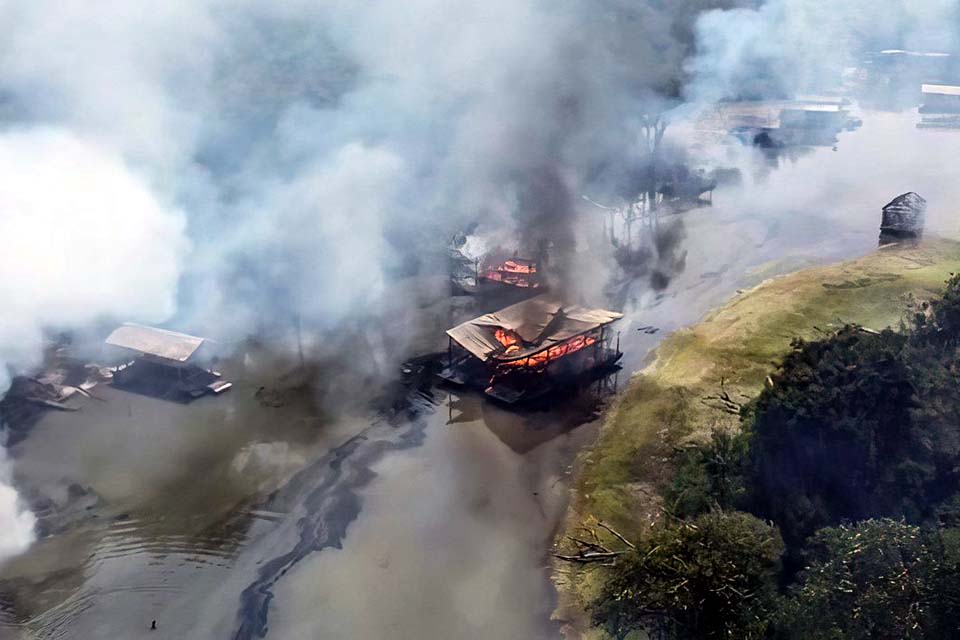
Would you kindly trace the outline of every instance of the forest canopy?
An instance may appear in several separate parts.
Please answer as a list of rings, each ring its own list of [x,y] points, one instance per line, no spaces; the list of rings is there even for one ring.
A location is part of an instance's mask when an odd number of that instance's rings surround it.
[[[614,637],[625,638],[639,630],[661,638],[954,638],[960,636],[960,615],[956,614],[960,588],[960,392],[960,276],[952,276],[939,299],[908,304],[900,328],[878,331],[850,324],[814,340],[796,340],[760,394],[740,409],[740,430],[715,432],[709,442],[683,452],[667,498],[667,515],[619,561],[610,566],[592,610],[594,622]]]

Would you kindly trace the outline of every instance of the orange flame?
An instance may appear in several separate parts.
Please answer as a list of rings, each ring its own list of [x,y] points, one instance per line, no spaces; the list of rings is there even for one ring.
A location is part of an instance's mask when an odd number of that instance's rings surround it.
[[[525,274],[533,274],[537,272],[536,264],[525,264],[519,263],[513,260],[507,260],[497,268],[500,270],[512,273]]]
[[[488,267],[484,273],[484,278],[491,281],[501,282],[515,286],[522,287],[538,287],[539,283],[530,279],[538,274],[538,266],[534,263],[524,263],[509,259],[501,263]]]
[[[582,335],[573,338],[567,341],[531,355],[527,357],[501,363],[501,366],[508,367],[526,367],[536,369],[541,369],[551,362],[562,357],[569,355],[596,343],[598,339],[592,336]]]
[[[505,348],[505,353],[509,354],[518,351],[520,348],[520,341],[518,336],[511,331],[506,330],[502,328],[497,328],[494,333],[496,338]]]

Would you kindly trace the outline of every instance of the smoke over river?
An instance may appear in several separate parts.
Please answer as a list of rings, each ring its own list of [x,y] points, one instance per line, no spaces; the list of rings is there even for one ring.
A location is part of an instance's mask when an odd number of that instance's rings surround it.
[[[575,0],[563,3],[438,1],[345,3],[328,1],[240,2],[177,0],[146,10],[137,3],[15,0],[0,7],[0,235],[6,243],[0,259],[0,293],[7,310],[0,332],[0,389],[6,389],[11,373],[27,371],[39,361],[44,332],[120,320],[169,323],[227,341],[255,333],[290,330],[295,317],[327,351],[338,349],[334,336],[357,318],[402,313],[409,299],[386,295],[385,279],[427,267],[442,251],[435,241],[480,218],[526,233],[534,225],[564,251],[572,251],[571,208],[590,166],[631,152],[635,115],[657,100],[688,48],[664,30],[689,28],[690,14]],[[366,341],[376,353],[351,363],[379,374],[402,353],[406,335]]]
[[[17,323],[35,335],[52,324],[70,328],[102,315],[145,321],[169,320],[207,335],[228,340],[271,329],[288,330],[295,316],[309,329],[330,334],[360,316],[410,304],[402,298],[386,298],[385,279],[436,266],[436,241],[479,219],[513,230],[518,237],[543,236],[556,241],[560,255],[573,249],[570,225],[577,196],[597,167],[634,156],[639,114],[667,103],[681,62],[689,50],[693,9],[661,10],[612,2],[482,2],[422,0],[412,3],[287,0],[273,3],[177,0],[147,14],[129,3],[7,2],[0,10],[0,129],[13,145],[48,147],[51,127],[112,159],[111,169],[129,173],[175,224],[143,243],[107,221],[75,239],[96,255],[115,254],[121,262],[132,251],[170,252],[157,260],[144,254],[131,272],[148,276],[139,289],[152,303],[118,297],[110,308],[61,306],[53,318],[27,315]],[[94,262],[96,275],[69,289],[76,298],[124,287],[127,274]],[[0,351],[4,362],[20,368],[36,347],[5,335]],[[54,191],[69,201],[80,184],[61,182]],[[44,243],[41,233],[32,233],[30,247]]]
[[[133,310],[145,319],[161,320],[172,314],[179,266],[187,245],[183,236],[184,218],[178,210],[162,206],[143,179],[128,170],[116,155],[100,145],[58,129],[35,129],[28,133],[13,131],[0,135],[0,174],[4,183],[0,191],[0,236],[6,243],[0,254],[0,299],[6,305],[0,331],[0,390],[7,390],[10,370],[28,370],[40,357],[44,329],[82,326],[108,314],[125,314]],[[0,454],[0,560],[24,549],[32,537],[33,516],[23,510],[10,486],[6,457]]]

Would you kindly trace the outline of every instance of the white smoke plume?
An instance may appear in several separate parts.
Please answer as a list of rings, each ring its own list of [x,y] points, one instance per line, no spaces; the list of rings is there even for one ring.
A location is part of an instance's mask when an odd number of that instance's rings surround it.
[[[384,299],[389,280],[430,266],[429,247],[441,248],[465,223],[481,219],[522,233],[534,225],[569,238],[565,226],[575,194],[602,164],[630,155],[640,113],[668,92],[687,49],[673,36],[676,28],[688,33],[694,8],[660,9],[620,0],[544,2],[536,0],[417,0],[413,2],[314,0],[173,0],[159,4],[113,0],[10,0],[0,4],[0,288],[5,314],[0,330],[0,390],[11,371],[25,371],[39,362],[44,330],[82,328],[103,318],[163,322],[218,338],[234,338],[297,319],[308,332],[335,334],[345,320],[406,302]],[[20,517],[14,509],[0,514],[0,529]]]
[[[0,237],[5,245],[0,253],[0,299],[5,307],[0,325],[0,394],[8,388],[10,370],[25,371],[39,363],[44,328],[81,326],[105,315],[131,315],[148,320],[162,320],[173,311],[180,259],[186,248],[183,215],[160,204],[142,179],[125,166],[117,154],[100,145],[59,129],[33,128],[0,134]],[[7,458],[0,447],[0,560],[23,549],[31,539],[34,517],[20,505],[10,482]]]
[[[0,446],[0,565],[6,560],[21,553],[27,549],[34,540],[34,528],[36,521],[34,514],[24,507],[16,490],[12,485],[9,463],[4,449]]]
[[[856,11],[817,0],[772,0],[755,11],[748,0],[713,0],[658,3],[623,0],[415,0],[401,3],[391,0],[175,0],[159,3],[113,0],[8,0],[0,4],[0,181],[0,291],[6,310],[0,333],[0,375],[36,364],[45,328],[81,328],[105,316],[171,324],[215,337],[234,338],[297,318],[307,331],[334,335],[348,319],[405,302],[383,303],[392,279],[429,267],[430,252],[470,221],[483,220],[523,234],[553,233],[558,244],[572,242],[567,223],[579,193],[606,171],[634,159],[642,115],[675,105],[683,87],[682,67],[697,35],[700,45],[688,69],[695,81],[687,93],[699,100],[747,94],[758,77],[762,92],[787,91],[792,71],[808,85],[826,75],[816,65],[827,37],[851,37],[842,22]],[[850,4],[892,26],[903,13],[920,32],[932,19],[902,2]],[[950,2],[923,0],[924,7],[949,18]],[[856,16],[854,31],[875,28],[866,18]],[[694,35],[691,25],[702,9],[717,9],[702,18]]]
[[[862,64],[865,53],[898,48],[922,52],[958,53],[960,41],[960,5],[950,0],[852,0],[838,3],[827,0],[768,0],[757,7],[707,11],[697,20],[697,51],[686,66],[693,79],[685,91],[686,96],[697,103],[710,103],[725,99],[788,98],[800,93],[834,91],[840,88],[843,69]]]
[[[0,134],[0,212],[0,235],[5,245],[0,255],[0,297],[6,310],[0,330],[0,375],[6,375],[8,365],[23,370],[35,365],[42,346],[42,329],[84,325],[106,315],[121,316],[133,315],[148,321],[163,320],[173,312],[180,262],[187,246],[183,214],[160,203],[143,180],[125,166],[122,160],[108,149],[58,129],[31,129]],[[0,388],[5,389],[9,380],[0,376]]]
[[[527,232],[531,226],[556,233],[564,243],[575,193],[606,163],[630,155],[641,112],[671,90],[686,50],[674,31],[688,29],[696,8],[660,9],[619,0],[561,2],[422,0],[401,5],[383,0],[349,3],[327,0],[242,1],[176,0],[146,11],[140,3],[14,0],[0,9],[0,125],[56,125],[116,150],[122,159],[144,175],[157,198],[185,210],[193,253],[183,267],[177,323],[222,338],[240,337],[270,322],[286,323],[296,315],[310,328],[329,328],[362,309],[383,290],[384,277],[416,268],[431,256],[416,254],[415,247],[439,245],[467,222],[482,219]]]

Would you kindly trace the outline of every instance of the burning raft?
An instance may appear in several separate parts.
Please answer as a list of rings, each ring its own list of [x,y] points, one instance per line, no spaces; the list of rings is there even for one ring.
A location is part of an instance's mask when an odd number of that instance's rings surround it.
[[[523,288],[536,289],[542,286],[539,260],[514,257],[500,262],[489,264],[481,271],[478,279],[480,283],[494,283]]]
[[[523,258],[516,255],[508,258],[500,258],[489,255],[484,257],[481,264],[481,258],[473,259],[468,258],[459,250],[455,248],[451,250],[451,283],[455,294],[474,294],[516,291],[533,293],[546,291],[542,270],[543,265],[542,258]]]
[[[203,338],[152,327],[134,324],[125,324],[112,332],[106,340],[106,344],[119,349],[127,354],[134,354],[134,360],[127,360],[115,369],[113,376],[113,386],[160,398],[185,402],[207,394],[219,394],[231,388],[232,383],[221,380],[219,373],[202,367],[197,364],[203,361],[210,342]]]
[[[447,331],[449,338],[448,366],[439,374],[441,378],[455,384],[480,388],[493,398],[508,404],[532,400],[558,387],[573,383],[584,376],[614,364],[622,355],[619,349],[619,334],[614,347],[609,325],[623,317],[621,313],[577,306],[564,307],[558,299],[550,295],[541,295],[464,323]]]

